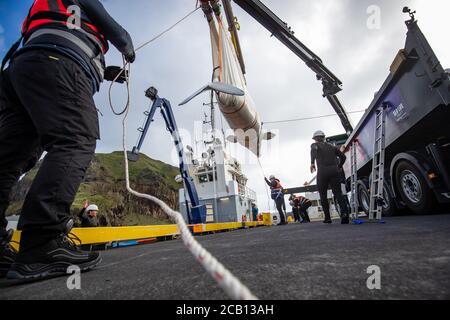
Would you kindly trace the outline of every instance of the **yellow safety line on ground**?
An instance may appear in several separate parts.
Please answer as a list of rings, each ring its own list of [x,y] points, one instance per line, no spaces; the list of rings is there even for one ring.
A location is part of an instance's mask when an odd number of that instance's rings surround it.
[[[129,227],[110,227],[88,228],[74,228],[71,232],[78,237],[83,245],[98,244],[114,242],[163,237],[179,235],[180,233],[176,224],[172,225],[137,226]],[[244,223],[235,222],[231,223],[224,223],[200,225],[193,225],[193,233],[199,233],[239,229],[244,227],[251,227],[264,226],[264,222],[246,222]],[[13,237],[14,241],[20,242],[20,231],[15,231]],[[15,243],[11,244],[18,250],[18,245]]]

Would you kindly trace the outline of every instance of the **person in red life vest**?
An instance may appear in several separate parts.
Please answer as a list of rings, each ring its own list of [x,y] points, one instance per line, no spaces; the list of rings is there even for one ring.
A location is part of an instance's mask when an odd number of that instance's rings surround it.
[[[293,211],[294,217],[296,222],[307,223],[311,222],[307,210],[311,207],[312,203],[310,200],[302,196],[299,196],[291,195],[289,199]]]
[[[275,204],[280,216],[280,224],[278,225],[285,225],[287,224],[285,211],[286,211],[286,207],[284,198],[283,189],[279,179],[278,179],[273,175],[269,177],[269,179],[265,178],[266,183],[267,183],[271,190],[271,198],[274,200]]]
[[[9,50],[2,63],[0,98],[0,259],[1,275],[13,279],[33,279],[66,274],[65,266],[78,265],[82,271],[90,270],[102,261],[98,253],[79,251],[67,236],[73,225],[70,213],[70,208],[95,152],[96,140],[100,138],[97,110],[93,98],[103,80],[111,80],[111,76],[117,74],[106,68],[104,56],[108,51],[108,41],[122,53],[125,60],[130,63],[135,61],[135,53],[131,36],[109,15],[99,0],[35,0],[23,23],[20,40]],[[8,243],[13,232],[6,230],[5,212],[8,206],[11,189],[21,176],[33,167],[41,157],[43,150],[47,152],[24,202],[18,227],[22,231],[19,254],[13,251]]]

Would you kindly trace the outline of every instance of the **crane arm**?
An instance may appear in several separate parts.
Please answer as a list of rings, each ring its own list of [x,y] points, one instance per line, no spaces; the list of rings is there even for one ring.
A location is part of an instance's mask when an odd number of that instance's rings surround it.
[[[353,131],[353,127],[343,106],[336,95],[336,94],[342,90],[342,81],[327,68],[319,57],[294,36],[294,33],[289,26],[276,15],[259,0],[232,0],[264,27],[295,54],[304,61],[307,66],[316,74],[317,79],[321,81],[323,86],[323,95],[329,102],[338,115],[345,130],[349,134]],[[221,0],[227,3],[231,0]]]
[[[153,86],[146,91],[146,96],[153,101],[150,111],[145,113],[147,118],[144,126],[145,127],[139,130],[141,132],[138,143],[128,154],[128,159],[131,161],[137,161],[139,153],[150,126],[150,125],[154,120],[155,112],[159,109],[166,124],[166,128],[171,134],[179,156],[179,169],[186,189],[190,200],[190,209],[186,198],[186,208],[188,212],[188,223],[192,224],[205,223],[204,219],[206,216],[206,206],[200,204],[199,197],[193,179],[189,174],[189,170],[184,160],[184,149],[182,141],[176,122],[170,102],[166,99],[161,98],[157,95],[157,91]]]

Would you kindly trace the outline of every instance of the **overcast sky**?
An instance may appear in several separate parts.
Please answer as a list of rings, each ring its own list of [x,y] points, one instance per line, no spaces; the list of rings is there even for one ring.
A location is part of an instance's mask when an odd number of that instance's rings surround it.
[[[450,4],[449,0],[414,0],[400,1],[378,0],[262,0],[265,4],[292,27],[296,36],[320,57],[324,62],[344,83],[344,90],[339,96],[348,111],[362,110],[367,107],[389,73],[389,67],[399,49],[403,48],[406,31],[405,21],[407,17],[401,12],[404,5],[417,10],[419,24],[445,68],[450,66],[450,47],[448,39],[448,15]],[[196,145],[188,139],[193,133],[195,121],[201,121],[208,97],[204,95],[183,107],[177,107],[178,103],[211,79],[212,69],[209,30],[200,9],[187,20],[160,39],[138,52],[136,61],[132,66],[132,110],[129,120],[129,147],[133,145],[137,137],[136,129],[143,121],[143,113],[149,104],[143,93],[150,84],[158,88],[161,96],[171,100],[178,123],[185,133],[185,145]],[[260,25],[236,5],[233,5],[241,26],[240,38],[247,69],[248,87],[263,121],[273,121],[330,114],[334,111],[322,95],[321,85],[304,63],[274,38]],[[272,146],[272,152],[263,154],[261,160],[267,175],[273,174],[280,178],[284,187],[300,186],[312,177],[309,171],[309,149],[313,132],[321,128],[328,136],[344,132],[337,117],[309,121],[266,126],[265,129],[278,130],[277,145]],[[195,0],[106,0],[102,2],[112,16],[130,32],[136,46],[148,40],[175,22],[195,7]],[[2,57],[19,32],[19,27],[32,0],[0,0],[0,52]],[[121,148],[121,120],[109,111],[107,93],[109,85],[105,84],[95,98],[98,107],[104,116],[100,118],[102,140],[98,144],[97,152],[110,152]],[[153,158],[177,165],[171,138],[166,132],[162,118],[153,124],[142,151]],[[260,208],[267,209],[267,198],[262,174],[253,156],[238,153],[241,161],[246,160],[245,172],[249,178],[249,186],[257,192]],[[125,103],[124,86],[117,85],[112,92],[119,109]],[[376,8],[380,9],[380,28],[368,28],[367,23]],[[108,64],[121,64],[121,59],[116,50],[112,49],[107,57]],[[351,118],[355,126],[362,114],[352,114]]]

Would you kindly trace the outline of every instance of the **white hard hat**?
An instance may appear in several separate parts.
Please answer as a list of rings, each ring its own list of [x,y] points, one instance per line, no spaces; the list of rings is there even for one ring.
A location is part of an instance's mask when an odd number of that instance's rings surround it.
[[[326,136],[324,132],[320,130],[318,131],[316,131],[313,136],[313,140],[314,139],[318,137],[324,137]]]
[[[272,180],[276,178],[274,175],[271,175],[269,178],[269,180]]]
[[[93,211],[99,211],[98,206],[94,204],[91,205],[90,205],[86,208],[86,212]]]

